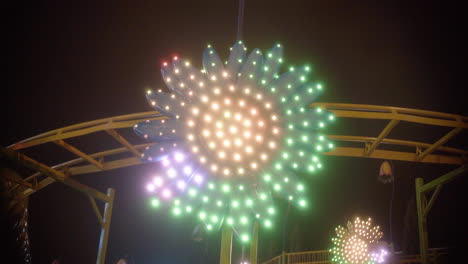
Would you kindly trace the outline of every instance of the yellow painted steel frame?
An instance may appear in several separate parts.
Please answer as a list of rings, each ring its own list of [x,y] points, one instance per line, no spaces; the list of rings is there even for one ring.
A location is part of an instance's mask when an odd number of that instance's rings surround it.
[[[26,161],[25,166],[36,170],[37,172],[16,184],[14,188],[21,188],[23,195],[28,196],[56,181],[61,182],[87,194],[95,211],[99,221],[104,230],[101,234],[101,243],[97,263],[104,263],[108,232],[110,221],[114,191],[109,191],[105,195],[70,178],[71,176],[120,168],[141,164],[141,151],[155,143],[133,144],[126,139],[117,131],[123,129],[129,129],[139,122],[168,118],[155,111],[146,112],[101,119],[53,130],[19,142],[1,150],[2,155],[6,156],[13,160],[20,160]],[[468,117],[457,115],[421,110],[381,106],[327,103],[314,103],[309,107],[320,107],[333,113],[336,117],[345,118],[374,119],[389,120],[388,124],[376,138],[371,137],[336,135],[328,135],[327,137],[337,142],[337,147],[325,155],[373,158],[429,163],[450,164],[462,165],[466,163],[467,151],[442,146],[450,139],[463,130],[468,129]],[[387,136],[401,121],[453,128],[449,133],[434,143],[425,143],[386,138]],[[75,154],[78,158],[50,167],[36,161],[18,152],[24,149],[41,145],[47,143],[53,143]],[[123,146],[113,149],[106,149],[93,154],[87,154],[66,142],[65,140],[104,131]],[[415,152],[393,151],[378,149],[383,144],[415,147]],[[94,198],[106,201],[106,209],[102,218],[94,202]],[[364,142],[364,148],[339,147],[340,142]],[[232,243],[232,237],[226,233],[222,244],[230,247]],[[230,249],[222,250],[221,259],[227,259]],[[114,157],[123,153],[130,154],[130,157]],[[432,154],[435,150],[446,154]]]
[[[390,121],[377,137],[350,136],[348,135],[327,135],[327,137],[335,141],[337,147],[324,155],[358,157],[384,159],[417,162],[461,165],[467,162],[468,151],[443,146],[446,142],[464,130],[468,129],[468,117],[458,115],[422,110],[383,106],[329,103],[313,103],[309,107],[318,107],[331,112],[337,117],[342,118],[348,118],[376,120],[388,120]],[[387,136],[401,121],[405,122],[452,128],[447,134],[434,143],[426,143],[387,138]],[[394,151],[379,149],[378,147],[384,144],[402,147],[413,147],[415,152],[401,151]],[[362,148],[340,147],[340,142],[360,142],[364,145]],[[435,151],[443,152],[445,154],[431,154]]]

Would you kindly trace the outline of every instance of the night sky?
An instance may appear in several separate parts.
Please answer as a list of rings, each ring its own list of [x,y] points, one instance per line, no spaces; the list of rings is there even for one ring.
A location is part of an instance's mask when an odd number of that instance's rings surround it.
[[[236,39],[238,0],[186,1],[166,1],[38,1],[6,7],[8,32],[3,33],[9,48],[3,49],[7,56],[7,84],[3,86],[0,145],[5,146],[49,130],[96,119],[151,110],[144,97],[144,87],[163,87],[159,68],[162,61],[176,54],[190,59],[195,65],[201,65],[201,54],[207,43],[211,43],[223,59],[227,57],[229,47]],[[461,6],[445,2],[437,4],[424,1],[372,1],[298,1],[246,0],[243,38],[249,50],[257,47],[264,51],[278,41],[285,45],[285,65],[310,63],[315,69],[315,77],[325,83],[326,90],[319,102],[329,102],[396,106],[468,115],[466,79],[466,16]],[[117,189],[107,256],[108,263],[114,263],[126,254],[136,263],[214,263],[218,261],[220,233],[206,235],[202,243],[191,240],[195,222],[190,219],[174,219],[168,212],[151,209],[143,189],[146,178],[160,165],[150,164],[75,177],[80,181],[105,192],[107,186]],[[381,160],[326,156],[322,158],[325,169],[307,180],[311,207],[306,213],[292,208],[287,221],[285,251],[317,250],[329,249],[334,228],[354,216],[372,217],[385,233],[385,239],[389,240],[389,208],[392,185],[379,183],[377,176]],[[33,195],[30,200],[30,232],[33,263],[48,263],[59,257],[63,263],[93,263],[96,257],[99,234],[99,226],[87,198],[82,194],[63,185],[56,183]],[[467,174],[443,188],[428,218],[430,247],[451,247],[459,250],[467,236],[467,217],[460,214],[468,208],[462,201],[466,201]],[[457,167],[453,166],[394,162],[396,180],[393,207],[393,239],[397,251],[402,247],[404,217],[408,201],[414,193],[414,178],[420,176],[428,181]],[[388,137],[432,143],[443,136],[447,129],[404,124]],[[274,230],[260,232],[260,259],[264,260],[279,254],[282,249],[284,219],[277,217]],[[328,130],[330,134],[377,136],[386,122],[365,123],[349,120],[340,120]],[[39,148],[26,151],[28,155],[50,165],[73,159],[73,155],[50,143],[43,151]],[[468,149],[468,138],[466,131],[449,142],[448,146]],[[91,154],[99,145],[107,142],[76,143],[78,148]],[[236,241],[233,263],[239,263],[240,247]],[[282,216],[286,209],[284,201],[277,201]]]

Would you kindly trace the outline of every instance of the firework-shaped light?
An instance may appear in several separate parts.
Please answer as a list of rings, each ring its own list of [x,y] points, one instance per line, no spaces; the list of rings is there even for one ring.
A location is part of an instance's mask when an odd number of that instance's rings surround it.
[[[223,64],[214,49],[209,44],[203,55],[203,70],[198,70],[188,61],[175,56],[171,62],[164,62],[161,69],[163,79],[168,89],[147,90],[148,102],[165,116],[136,124],[134,130],[138,135],[158,143],[146,149],[143,155],[143,161],[161,161],[164,169],[155,175],[147,185],[147,189],[153,197],[152,206],[158,207],[164,204],[171,206],[174,216],[193,215],[204,223],[208,231],[218,228],[224,223],[231,225],[243,241],[248,241],[252,224],[255,219],[264,227],[271,227],[276,211],[272,201],[272,195],[278,195],[301,207],[308,207],[304,194],[306,187],[296,173],[310,175],[322,167],[317,154],[330,150],[334,146],[319,132],[329,122],[334,120],[334,116],[320,108],[309,109],[308,105],[324,90],[322,84],[310,80],[312,71],[311,66],[290,67],[288,71],[280,75],[279,70],[283,60],[283,46],[277,43],[265,56],[256,48],[247,57],[245,45],[239,40],[233,46],[228,60]]]
[[[380,240],[384,234],[379,230],[379,226],[372,226],[372,221],[370,217],[367,221],[357,218],[352,222],[348,222],[346,228],[340,226],[335,229],[336,233],[336,237],[332,238],[334,246],[331,250],[333,256],[332,260],[336,263],[351,264],[364,264],[383,263],[388,255],[388,249],[382,245]]]

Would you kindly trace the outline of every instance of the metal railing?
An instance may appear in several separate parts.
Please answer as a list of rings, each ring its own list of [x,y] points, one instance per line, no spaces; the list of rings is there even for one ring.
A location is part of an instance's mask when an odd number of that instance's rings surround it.
[[[269,260],[261,263],[263,264],[318,264],[333,263],[331,253],[326,250],[321,250],[319,251],[312,251],[289,253],[284,253]],[[393,263],[402,264],[408,264],[421,263],[421,259],[420,255],[402,255],[397,252],[394,256],[394,260]],[[428,253],[429,263],[438,263],[442,256],[448,255],[448,248],[431,248]]]

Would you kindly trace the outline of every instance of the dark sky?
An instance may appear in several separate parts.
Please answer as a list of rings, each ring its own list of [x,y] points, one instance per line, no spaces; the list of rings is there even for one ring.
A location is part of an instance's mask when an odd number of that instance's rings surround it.
[[[233,0],[168,1],[47,1],[38,1],[10,6],[5,9],[8,31],[3,34],[9,48],[4,50],[7,58],[7,84],[3,86],[1,123],[3,127],[0,145],[5,146],[37,134],[60,127],[101,118],[151,110],[144,97],[145,85],[163,86],[159,70],[160,62],[176,54],[189,58],[200,66],[202,52],[207,43],[213,44],[223,58],[228,55],[228,47],[236,40],[237,2]],[[245,0],[244,39],[248,48],[269,49],[277,40],[284,44],[286,64],[312,63],[316,70],[316,76],[326,84],[327,90],[318,101],[397,106],[468,115],[466,84],[466,17],[461,6],[450,2],[410,1],[298,1]],[[76,178],[103,191],[109,186],[117,189],[116,200],[107,255],[110,263],[127,254],[137,263],[217,263],[219,248],[219,234],[211,234],[202,244],[190,240],[194,222],[189,219],[176,221],[164,211],[153,211],[148,207],[147,198],[141,191],[145,178],[158,166],[145,165]],[[311,207],[307,213],[292,210],[287,224],[291,238],[286,250],[318,250],[329,248],[333,228],[356,215],[373,217],[382,227],[388,240],[389,222],[390,185],[380,184],[376,178],[381,161],[355,158],[324,157],[325,169],[309,180]],[[96,256],[99,233],[98,223],[85,196],[60,184],[55,184],[30,197],[30,226],[33,263],[50,263],[53,258],[60,257],[64,263],[92,263]],[[459,213],[466,209],[461,191],[468,186],[465,176],[445,187],[429,216],[430,247],[461,247],[462,236],[467,237],[466,218]],[[428,180],[451,170],[454,166],[434,165],[394,162],[397,177],[393,216],[393,238],[397,250],[401,249],[404,212],[414,189],[414,177],[421,176]],[[275,230],[261,233],[261,260],[277,255],[281,250],[283,220],[279,219]],[[402,130],[393,132],[389,136],[434,143],[446,130],[403,126]],[[329,133],[344,133],[352,135],[376,136],[386,123],[367,125],[340,120]],[[51,165],[71,157],[55,148],[48,156],[31,151],[32,156]],[[467,149],[467,132],[452,140],[449,145]],[[234,263],[238,263],[239,244],[235,244],[236,259]],[[85,145],[81,148],[86,151],[93,149]]]

